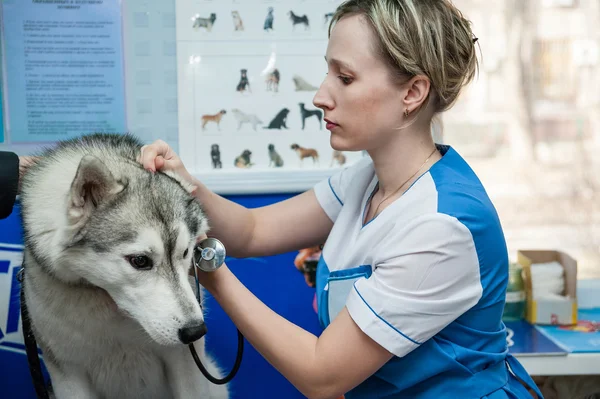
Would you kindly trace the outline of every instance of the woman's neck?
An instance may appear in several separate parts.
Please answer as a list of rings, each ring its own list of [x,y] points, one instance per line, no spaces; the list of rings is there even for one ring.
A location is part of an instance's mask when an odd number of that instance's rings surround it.
[[[408,187],[436,162],[441,158],[441,154],[435,150],[435,144],[430,134],[423,132],[415,132],[413,133],[406,132],[396,135],[393,140],[369,152],[374,164],[375,170],[378,180],[378,193],[380,197],[385,197],[392,194],[397,190],[401,193]],[[404,187],[399,190],[400,186]]]

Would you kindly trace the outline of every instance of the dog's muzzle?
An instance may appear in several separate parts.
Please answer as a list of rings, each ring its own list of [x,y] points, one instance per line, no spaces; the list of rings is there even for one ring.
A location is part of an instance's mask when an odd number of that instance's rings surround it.
[[[203,321],[197,324],[189,325],[179,329],[178,334],[179,338],[182,343],[187,345],[200,339],[207,333],[207,329],[206,325]]]

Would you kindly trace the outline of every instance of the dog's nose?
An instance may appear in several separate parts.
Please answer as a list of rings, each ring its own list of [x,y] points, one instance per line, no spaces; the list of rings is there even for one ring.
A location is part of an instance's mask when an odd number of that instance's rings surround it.
[[[180,328],[178,332],[179,338],[182,343],[187,345],[198,340],[204,336],[207,332],[207,328],[204,322],[196,323],[189,325]]]

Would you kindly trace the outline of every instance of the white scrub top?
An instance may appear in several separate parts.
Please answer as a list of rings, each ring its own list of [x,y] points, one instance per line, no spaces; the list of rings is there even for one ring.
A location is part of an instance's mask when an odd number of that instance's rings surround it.
[[[508,253],[500,222],[495,209],[478,178],[461,156],[451,146],[437,146],[443,156],[399,198],[389,205],[373,220],[363,225],[366,206],[376,187],[377,180],[371,159],[367,157],[316,185],[314,189],[321,206],[335,224],[324,246],[317,272],[317,298],[319,321],[324,329],[345,306],[352,318],[365,333],[395,356],[374,375],[347,394],[346,398],[531,398],[509,369],[539,393],[532,380],[516,359],[508,354],[505,325],[501,322],[508,278]]]

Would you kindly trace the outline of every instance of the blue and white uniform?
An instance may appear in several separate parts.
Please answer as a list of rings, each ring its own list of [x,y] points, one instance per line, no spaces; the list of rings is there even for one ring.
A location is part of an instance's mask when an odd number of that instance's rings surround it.
[[[373,221],[363,224],[366,206],[376,187],[377,179],[371,159],[367,157],[316,185],[315,190],[319,203],[335,224],[326,242],[318,267],[316,287],[319,319],[324,329],[346,305],[351,317],[363,331],[395,356],[371,377],[347,394],[346,398],[531,398],[509,369],[539,393],[532,380],[516,359],[508,354],[505,327],[501,320],[504,307],[509,265],[506,243],[496,211],[476,174],[452,147],[438,145],[442,157],[399,198],[385,208]]]

